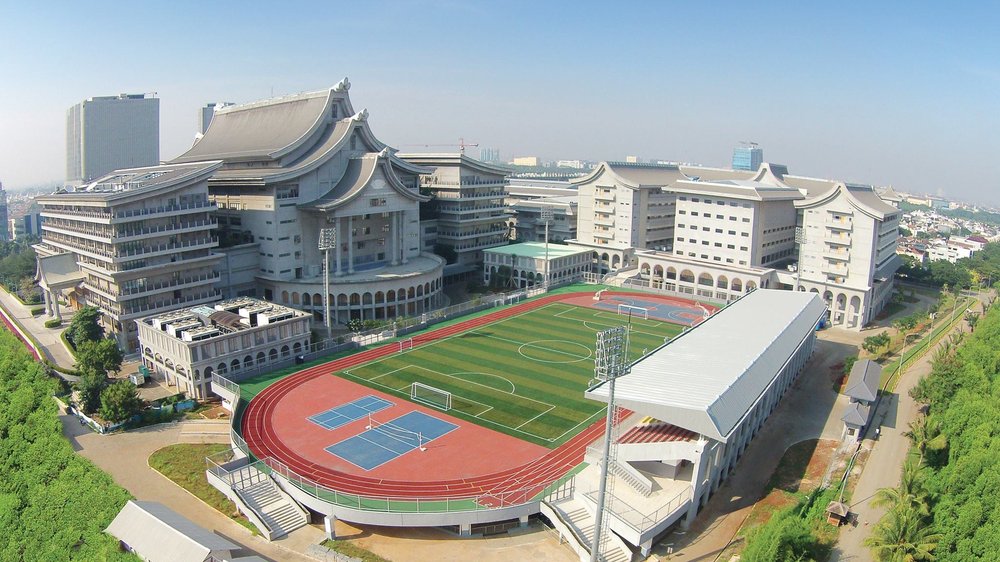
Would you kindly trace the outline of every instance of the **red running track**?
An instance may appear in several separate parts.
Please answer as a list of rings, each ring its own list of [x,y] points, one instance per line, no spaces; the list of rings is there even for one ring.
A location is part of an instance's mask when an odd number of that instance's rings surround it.
[[[242,435],[256,458],[277,460],[298,475],[331,490],[354,495],[408,499],[480,498],[480,504],[490,507],[519,504],[529,500],[546,486],[564,475],[582,462],[586,447],[602,435],[605,423],[603,418],[589,426],[562,445],[523,465],[467,478],[427,481],[409,481],[378,478],[336,470],[313,462],[298,453],[276,435],[272,427],[273,416],[279,403],[298,386],[319,377],[337,372],[393,354],[397,351],[397,344],[393,343],[309,368],[281,380],[265,389],[248,404],[242,419]],[[477,328],[555,302],[577,299],[580,295],[571,293],[544,297],[413,337],[414,347]],[[628,412],[619,411],[618,419],[622,419]]]

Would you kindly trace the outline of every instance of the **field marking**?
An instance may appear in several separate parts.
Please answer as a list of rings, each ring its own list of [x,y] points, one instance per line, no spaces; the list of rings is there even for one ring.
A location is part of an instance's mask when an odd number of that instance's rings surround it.
[[[554,405],[549,408],[550,409],[543,412],[530,419],[519,425],[515,429],[519,429],[525,425],[534,421],[540,417],[549,413],[552,409],[556,409]]]
[[[498,375],[484,372],[477,372],[470,371],[466,372],[458,372],[450,375],[461,380],[466,380],[459,375],[482,375],[501,379],[511,386],[510,394],[516,394],[516,387],[514,383],[502,375]],[[501,389],[495,389],[499,391]]]
[[[526,359],[548,364],[569,364],[589,360],[593,354],[585,345],[565,340],[537,340],[520,345],[517,351],[520,355]],[[558,350],[554,350],[537,344],[541,342],[562,342],[580,346],[589,352],[587,356],[578,356],[568,352],[563,352]],[[535,348],[559,354],[568,355],[576,359],[559,361],[542,359],[530,356],[523,351],[524,348]]]

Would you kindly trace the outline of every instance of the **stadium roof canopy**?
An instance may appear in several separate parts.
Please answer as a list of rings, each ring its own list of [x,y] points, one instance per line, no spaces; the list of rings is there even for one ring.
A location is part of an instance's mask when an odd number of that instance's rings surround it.
[[[653,351],[633,364],[630,373],[616,380],[615,400],[616,404],[717,440],[725,442],[756,403],[763,396],[798,347],[813,331],[825,312],[826,306],[818,294],[811,293],[761,289],[753,292],[726,307],[696,327]],[[607,402],[609,384],[604,382],[586,392],[588,398]]]

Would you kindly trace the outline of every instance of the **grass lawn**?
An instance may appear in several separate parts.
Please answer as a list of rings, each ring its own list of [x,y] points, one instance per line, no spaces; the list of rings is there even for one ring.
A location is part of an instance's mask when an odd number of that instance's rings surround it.
[[[391,562],[382,557],[352,543],[348,541],[340,540],[331,540],[327,539],[320,544],[329,549],[348,557],[359,559],[363,562]]]
[[[212,507],[249,529],[255,534],[259,531],[244,517],[237,512],[235,504],[208,483],[205,474],[205,457],[231,449],[228,444],[174,444],[155,451],[147,460],[150,466]]]
[[[603,403],[586,399],[583,394],[593,378],[594,368],[593,350],[598,331],[621,325],[627,320],[614,312],[554,302],[536,309],[340,372],[335,374],[385,392],[410,399],[412,383],[419,382],[453,394],[450,414],[544,446],[556,447],[602,415]],[[629,358],[633,361],[683,330],[679,325],[633,317]]]

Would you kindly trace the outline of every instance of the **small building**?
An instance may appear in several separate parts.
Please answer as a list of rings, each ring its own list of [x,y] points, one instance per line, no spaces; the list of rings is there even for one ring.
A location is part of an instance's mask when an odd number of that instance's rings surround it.
[[[119,540],[123,549],[148,562],[174,562],[239,561],[263,560],[256,556],[233,558],[233,552],[243,550],[240,546],[199,526],[165,506],[156,502],[129,500],[105,531]]]
[[[869,359],[857,361],[852,368],[848,380],[844,393],[850,398],[850,402],[841,419],[844,423],[842,438],[860,441],[870,420],[872,412],[872,406],[877,398],[881,375],[881,366]]]
[[[520,288],[543,284],[546,270],[546,244],[538,241],[492,248],[484,251],[483,277],[488,285],[502,267],[510,268],[512,282]],[[574,278],[590,270],[591,254],[589,249],[549,243],[548,248],[548,272],[550,283],[558,283],[568,278]]]
[[[137,321],[142,363],[153,375],[192,398],[203,399],[209,395],[211,378],[216,374],[231,376],[244,373],[256,374],[270,371],[290,364],[296,356],[306,353],[309,349],[312,314],[246,296],[219,302],[212,306],[199,306],[147,317]]]

